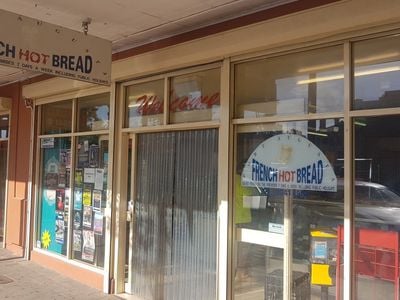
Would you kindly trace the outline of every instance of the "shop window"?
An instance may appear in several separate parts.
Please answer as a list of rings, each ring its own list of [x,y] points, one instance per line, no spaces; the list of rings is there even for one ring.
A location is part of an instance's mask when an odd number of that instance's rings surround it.
[[[220,68],[170,77],[166,75],[164,79],[130,85],[125,88],[125,127],[133,128],[138,127],[164,125],[164,117],[171,124],[178,123],[208,121],[213,120],[219,120],[220,102]],[[169,109],[169,117],[164,116],[164,105],[165,83],[169,81],[169,93],[168,97]]]
[[[38,219],[37,230],[37,247],[62,255],[67,255],[68,225],[71,195],[70,183],[71,165],[71,138],[61,137],[63,138],[46,138],[40,140],[41,148],[41,179],[40,204],[37,209]]]
[[[234,69],[235,79],[234,93],[236,118],[250,118],[281,115],[338,112],[343,111],[343,104],[344,86],[343,81],[344,67],[342,46],[332,47],[252,61],[237,64]]]
[[[316,120],[242,126],[237,136],[236,169],[234,180],[234,222],[235,236],[234,259],[234,299],[245,299],[249,294],[258,299],[283,299],[285,235],[284,218],[290,221],[292,234],[287,237],[292,248],[292,256],[289,269],[292,274],[293,297],[297,299],[339,299],[341,295],[336,295],[336,283],[342,280],[340,273],[336,274],[337,265],[341,260],[338,241],[338,237],[343,224],[343,165],[342,161],[344,153],[343,121],[339,119],[322,119]]]
[[[104,266],[105,230],[105,219],[104,215],[107,201],[108,155],[108,134],[94,134],[93,131],[107,130],[109,126],[109,92],[98,95],[52,103],[39,106],[41,113],[42,134],[38,140],[40,151],[40,180],[38,186],[36,241],[36,247],[80,261],[100,268]],[[72,112],[74,107],[77,114],[74,121]],[[71,127],[73,123],[77,124],[75,132]],[[59,121],[55,116],[61,117]]]
[[[400,36],[393,36],[359,42],[354,43],[353,53],[354,61],[354,92],[353,109],[368,109],[383,108],[400,107]]]
[[[354,261],[357,292],[357,299],[396,299],[399,291],[399,260],[395,257],[399,255],[400,201],[400,116],[387,116],[381,117],[356,118],[354,122],[355,138],[355,160],[368,160],[369,164],[356,163],[354,188],[355,202],[355,226],[354,233],[356,242],[355,247]]]
[[[107,187],[108,141],[106,136],[85,136],[78,138],[75,157],[76,165],[74,174],[73,213],[73,241],[72,246],[73,254],[73,258],[79,260],[98,266],[103,267],[104,263],[105,222],[104,212],[106,207]]]
[[[78,100],[78,110],[77,123],[78,131],[88,131],[107,130],[109,127],[109,93],[105,93],[103,94],[97,95],[80,98]]]
[[[43,105],[41,112],[41,123],[42,125],[41,130],[41,134],[53,134],[70,133],[72,130],[72,100],[67,100],[65,101],[57,102]]]
[[[9,115],[0,115],[0,139],[7,139],[9,135]]]
[[[126,116],[125,123],[125,127],[129,127],[154,126],[163,124],[164,100],[164,80],[157,80],[155,81],[148,82],[132,85],[127,87],[125,93]]]
[[[194,122],[198,121],[219,120],[220,101],[220,69],[212,69],[209,70],[178,76],[171,78],[169,110],[170,108],[170,122],[175,123]]]

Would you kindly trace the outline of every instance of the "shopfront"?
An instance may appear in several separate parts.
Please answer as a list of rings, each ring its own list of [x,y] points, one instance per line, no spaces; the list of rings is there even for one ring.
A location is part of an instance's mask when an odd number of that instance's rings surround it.
[[[220,98],[221,64],[214,64],[198,68],[192,68],[138,81],[128,82],[121,85],[121,94],[124,106],[121,110],[122,125],[121,136],[125,158],[121,161],[129,161],[121,177],[126,179],[124,193],[128,201],[121,201],[121,205],[128,211],[124,239],[125,292],[144,299],[215,299],[217,291],[217,248],[218,142],[218,124],[220,117]]]
[[[346,269],[346,235],[354,237],[354,244],[347,245],[352,255],[352,282],[356,299],[397,299],[399,291],[398,278],[399,238],[398,234],[399,216],[398,136],[399,130],[398,122],[399,58],[398,35],[387,35],[382,37],[359,39],[342,44],[262,58],[234,63],[234,131],[235,141],[234,222],[233,299],[240,299],[280,299],[289,294],[301,299],[343,299],[346,283],[343,276]],[[353,221],[347,224],[346,214]]]
[[[110,194],[109,177],[110,95],[103,87],[104,93],[88,92],[83,95],[72,97],[64,96],[58,101],[38,101],[35,106],[35,119],[37,135],[34,154],[35,158],[35,214],[34,218],[35,226],[32,241],[35,251],[33,255],[44,258],[48,255],[59,260],[82,268],[97,275],[98,279],[96,285],[101,288],[106,265],[110,257],[106,254],[107,214]]]
[[[298,299],[397,299],[399,294],[399,274],[400,140],[400,49],[399,26],[387,22],[371,29],[368,24],[369,8],[361,7],[360,1],[341,1],[331,6],[330,15],[340,17],[340,29],[328,31],[331,21],[315,26],[329,12],[323,8],[210,36],[113,62],[113,84],[110,89],[84,84],[73,86],[64,79],[55,79],[27,86],[23,92],[35,100],[35,145],[32,150],[34,171],[32,258],[44,262],[49,259],[70,274],[84,273],[84,281],[95,277],[93,285],[113,293],[124,293],[140,299],[287,299],[293,294]],[[355,7],[360,9],[359,27],[348,12]],[[308,18],[314,21],[297,30],[295,25]],[[389,4],[380,16],[384,22],[391,11]]]

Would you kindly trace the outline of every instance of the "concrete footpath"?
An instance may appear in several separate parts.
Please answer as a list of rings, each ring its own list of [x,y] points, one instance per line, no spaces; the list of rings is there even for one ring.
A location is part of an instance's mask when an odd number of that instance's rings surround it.
[[[20,300],[31,299],[83,299],[111,299],[116,300],[121,298],[111,295],[107,295],[98,290],[89,287],[43,267],[31,261],[27,261],[15,256],[8,250],[0,248],[0,299],[16,299]]]

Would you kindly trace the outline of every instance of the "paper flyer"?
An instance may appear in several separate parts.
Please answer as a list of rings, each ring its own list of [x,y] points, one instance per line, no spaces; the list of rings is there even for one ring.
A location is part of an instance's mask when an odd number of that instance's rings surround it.
[[[95,183],[95,168],[84,168],[84,183]]]
[[[56,190],[50,189],[49,190],[45,190],[46,200],[46,202],[50,205],[55,205],[56,199]]]
[[[63,213],[60,213],[60,212],[56,214],[55,234],[56,242],[59,244],[64,244],[64,217]]]
[[[96,168],[95,171],[95,179],[94,184],[95,182],[94,188],[98,190],[103,190],[104,174],[104,170],[100,168]]]
[[[92,207],[90,206],[84,206],[83,211],[83,223],[82,221],[83,227],[92,229]]]
[[[42,138],[41,141],[41,148],[47,149],[54,148],[54,143],[55,139],[53,138]]]
[[[70,174],[70,169],[66,169],[66,173],[65,175],[66,177],[65,179],[66,185],[65,185],[68,189],[70,186],[70,176],[71,172]]]
[[[58,187],[66,187],[66,172],[62,173],[59,173],[58,176]]]
[[[69,207],[69,205],[71,197],[71,190],[69,189],[65,189],[65,195],[64,208],[66,211]]]
[[[64,211],[65,203],[65,190],[63,189],[57,189],[56,192],[56,210],[59,211]]]
[[[83,230],[83,234],[82,255],[82,259],[88,261],[93,262],[94,260],[95,246],[95,242],[94,235],[93,231],[85,230]]]
[[[99,165],[99,146],[95,144],[91,145],[90,144],[89,153],[89,166],[94,167],[98,167]]]
[[[74,193],[74,209],[77,210],[82,210],[82,189],[80,188],[75,188]]]
[[[92,193],[93,199],[93,209],[96,210],[101,210],[102,195],[102,191],[97,190],[93,190],[93,195]]]
[[[98,235],[102,235],[103,233],[103,214],[96,212],[95,211],[94,218],[93,226],[94,234]]]
[[[57,188],[58,186],[58,173],[47,173],[45,176],[45,187],[50,189],[51,188]]]
[[[70,167],[71,159],[71,151],[68,149],[61,149],[60,152],[60,164],[68,168]]]
[[[74,230],[73,233],[73,251],[79,251],[79,253],[82,249],[82,234],[81,230]]]
[[[86,206],[91,206],[92,204],[92,192],[90,186],[85,185],[83,192],[83,205]]]
[[[73,224],[75,230],[79,230],[81,229],[82,219],[82,212],[80,211],[75,211],[73,217],[73,222],[74,226]]]
[[[81,186],[83,182],[83,170],[81,169],[76,169],[75,172],[75,185],[77,186]]]

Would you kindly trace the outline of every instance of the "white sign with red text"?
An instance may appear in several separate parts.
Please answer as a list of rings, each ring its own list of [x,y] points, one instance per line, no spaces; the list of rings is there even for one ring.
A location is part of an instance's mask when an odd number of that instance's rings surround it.
[[[294,134],[279,134],[268,139],[261,143],[252,153],[246,163],[242,173],[242,185],[250,187],[259,187],[283,189],[310,190],[316,191],[337,192],[337,179],[333,169],[330,163],[322,151],[311,142],[302,136]]]
[[[109,85],[111,80],[111,42],[106,40],[31,18],[12,13],[4,10],[0,10],[0,16],[3,26],[0,26],[0,64],[5,66],[18,68],[41,73],[104,85]]]

